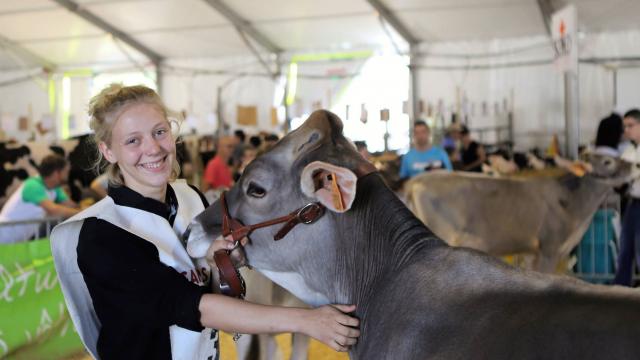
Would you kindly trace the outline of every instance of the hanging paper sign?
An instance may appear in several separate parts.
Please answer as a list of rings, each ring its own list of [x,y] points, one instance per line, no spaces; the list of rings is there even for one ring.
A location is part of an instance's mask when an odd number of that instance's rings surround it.
[[[257,126],[257,110],[256,106],[245,106],[237,105],[237,122],[239,125],[250,126]]]
[[[349,115],[350,107],[351,106],[347,105],[345,107],[345,120],[349,120]]]
[[[27,117],[25,116],[20,116],[18,120],[18,130],[23,131],[27,131],[28,129],[28,124],[29,122]]]
[[[271,121],[271,125],[275,127],[276,126],[279,124],[278,119],[278,115],[277,110],[275,107],[271,107],[270,112]]]
[[[380,120],[383,121],[388,121],[390,118],[390,114],[389,109],[381,109],[380,112]]]
[[[577,13],[575,5],[568,5],[553,14],[551,18],[551,32],[552,42],[555,54],[555,59],[554,63],[558,71],[565,72],[577,73],[578,67],[578,49],[577,26]]]
[[[361,112],[360,121],[363,123],[367,123],[368,119],[368,112],[365,104],[362,104],[361,107]]]

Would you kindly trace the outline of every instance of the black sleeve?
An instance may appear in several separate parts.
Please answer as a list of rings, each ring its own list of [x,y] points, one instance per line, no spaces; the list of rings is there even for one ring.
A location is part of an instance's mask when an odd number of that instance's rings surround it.
[[[158,250],[153,244],[103,220],[91,218],[85,220],[80,233],[78,248],[78,263],[92,298],[96,312],[104,328],[115,329],[147,327],[165,329],[174,324],[197,332],[203,329],[200,321],[199,302],[206,289],[188,281],[186,277],[170,267],[160,262]]]
[[[191,188],[198,194],[202,201],[205,208],[206,208],[210,205],[209,204],[205,197],[199,189],[193,185],[189,184],[188,184],[190,188]]]

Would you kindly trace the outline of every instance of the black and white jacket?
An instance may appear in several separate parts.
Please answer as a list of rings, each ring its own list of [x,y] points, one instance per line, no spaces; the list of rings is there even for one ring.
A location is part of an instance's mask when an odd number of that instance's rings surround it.
[[[109,196],[56,227],[50,235],[55,265],[70,315],[86,348],[94,358],[213,359],[218,359],[218,335],[216,330],[202,328],[198,306],[202,294],[209,292],[210,270],[205,261],[190,258],[181,240],[182,235],[193,218],[205,208],[206,202],[199,192],[184,182],[174,182],[167,187],[167,204],[147,198],[126,187],[109,188]]]

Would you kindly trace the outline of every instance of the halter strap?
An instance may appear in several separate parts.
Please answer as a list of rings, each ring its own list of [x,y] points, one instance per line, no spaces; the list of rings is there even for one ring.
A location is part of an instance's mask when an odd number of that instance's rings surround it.
[[[287,215],[251,225],[245,225],[230,216],[225,197],[226,192],[223,192],[220,197],[220,201],[223,213],[222,226],[222,235],[225,237],[230,235],[237,245],[242,238],[249,236],[254,230],[282,223],[285,223],[279,231],[274,235],[274,240],[277,241],[283,238],[298,224],[310,224],[314,222],[324,214],[325,207],[318,202],[309,203]],[[246,287],[243,278],[233,264],[230,258],[231,250],[219,250],[215,252],[214,257],[220,276],[220,289],[223,294],[234,297],[240,298],[244,298],[246,291]],[[353,171],[359,179],[378,170],[369,161],[363,161]]]

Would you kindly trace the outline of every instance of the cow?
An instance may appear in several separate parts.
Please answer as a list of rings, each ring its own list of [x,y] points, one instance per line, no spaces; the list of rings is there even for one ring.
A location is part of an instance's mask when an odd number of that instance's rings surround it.
[[[598,207],[611,192],[614,185],[618,186],[629,180],[631,165],[621,160],[603,154],[591,154],[589,161],[595,167],[595,171],[581,177],[560,169],[553,175],[520,177],[516,175],[496,178],[488,175],[459,172],[424,173],[410,180],[405,186],[405,193],[410,209],[438,236],[451,245],[470,247],[497,256],[517,254],[534,254],[533,269],[544,272],[554,272],[561,262],[580,241]]]
[[[221,234],[223,213],[246,225],[262,223],[263,227],[248,232],[249,242],[244,248],[247,263],[312,306],[334,303],[356,304],[355,316],[360,318],[361,337],[348,355],[353,359],[637,359],[640,355],[640,293],[634,289],[588,284],[573,278],[516,269],[485,253],[472,249],[449,246],[426,227],[385,184],[377,172],[366,171],[370,166],[342,133],[342,122],[335,114],[323,110],[312,113],[303,125],[283,138],[273,149],[255,160],[224,198],[212,204],[192,222],[188,242],[210,241]],[[304,209],[306,204],[313,208],[283,225],[266,226],[267,221]],[[226,215],[225,225],[234,224]]]

